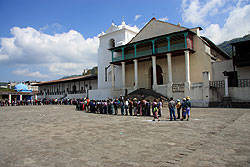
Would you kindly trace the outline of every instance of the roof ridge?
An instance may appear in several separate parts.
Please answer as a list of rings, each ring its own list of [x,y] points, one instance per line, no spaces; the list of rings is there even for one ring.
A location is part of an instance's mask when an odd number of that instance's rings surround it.
[[[155,21],[162,23],[163,23],[173,26],[180,28],[182,28],[186,30],[188,30],[190,29],[182,26],[179,26],[171,23],[159,20],[158,20],[154,17],[149,21],[148,21],[138,33],[126,44],[130,44],[138,35],[139,34],[143,31],[144,28],[148,26],[150,22]]]

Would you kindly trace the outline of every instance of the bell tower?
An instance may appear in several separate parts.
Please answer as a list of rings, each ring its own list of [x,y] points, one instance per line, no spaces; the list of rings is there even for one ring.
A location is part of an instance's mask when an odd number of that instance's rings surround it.
[[[105,99],[108,97],[112,97],[111,89],[112,87],[112,74],[111,69],[110,62],[112,62],[112,53],[108,49],[126,44],[139,32],[139,30],[136,26],[132,27],[128,25],[127,26],[124,20],[123,20],[121,24],[122,25],[115,25],[113,22],[106,32],[102,32],[99,36],[100,41],[98,51],[98,90],[100,93],[100,99]],[[122,73],[121,66],[115,66],[114,68],[115,88],[119,90],[122,86],[122,82],[121,73]]]

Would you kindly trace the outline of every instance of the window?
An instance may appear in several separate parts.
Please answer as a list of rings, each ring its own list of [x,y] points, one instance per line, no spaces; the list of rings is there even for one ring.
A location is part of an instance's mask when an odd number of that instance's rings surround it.
[[[115,47],[115,40],[113,38],[109,40],[109,48],[111,48]]]

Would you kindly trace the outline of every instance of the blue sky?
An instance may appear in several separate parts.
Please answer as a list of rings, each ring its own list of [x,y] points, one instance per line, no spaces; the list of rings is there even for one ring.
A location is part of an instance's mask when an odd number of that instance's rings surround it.
[[[0,0],[0,81],[16,81],[35,80],[39,81],[57,79],[65,75],[80,74],[85,68],[91,68],[97,64],[98,34],[108,29],[113,20],[116,25],[121,24],[123,16],[127,24],[141,28],[153,17],[175,24],[180,22],[182,26],[189,28],[199,26],[203,28],[202,35],[206,36],[217,44],[230,39],[243,36],[250,33],[250,0],[244,0],[153,0],[128,0],[124,1],[112,0],[103,1],[91,0]]]

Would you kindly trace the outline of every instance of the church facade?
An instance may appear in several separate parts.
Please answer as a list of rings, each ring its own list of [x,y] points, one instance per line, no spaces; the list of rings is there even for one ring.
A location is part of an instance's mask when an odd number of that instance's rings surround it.
[[[200,36],[201,27],[197,27],[189,29],[184,27],[157,20],[153,17],[140,31],[135,27],[130,27],[123,21],[120,26],[112,25],[106,32],[99,36],[100,42],[98,53],[98,90],[91,90],[90,97],[97,99],[104,99],[108,97],[118,97],[121,95],[125,95],[138,89],[151,89],[167,97],[181,98],[185,96],[190,96],[198,101],[204,101],[204,97],[209,98],[209,92],[206,96],[203,92],[194,89],[196,86],[200,87],[205,80],[210,80],[213,72],[212,67],[212,62],[221,61],[231,58],[210,41],[207,38]],[[203,88],[198,88],[202,90]]]

